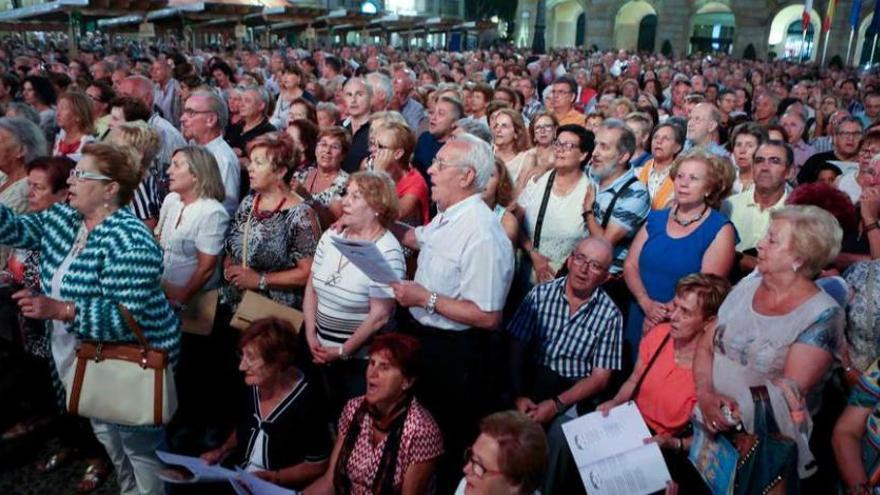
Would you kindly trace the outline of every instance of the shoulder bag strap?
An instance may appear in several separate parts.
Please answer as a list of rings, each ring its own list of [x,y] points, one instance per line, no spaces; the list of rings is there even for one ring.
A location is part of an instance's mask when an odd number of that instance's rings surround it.
[[[550,173],[536,220],[535,232],[532,243],[533,245],[533,249],[538,250],[540,243],[540,239],[545,213],[549,202],[549,198],[551,193],[556,174],[556,170],[550,171]]]
[[[129,328],[135,335],[139,343],[143,350],[147,350],[149,346],[147,341],[143,334],[141,327],[138,324],[129,310],[125,306],[118,302],[117,306],[126,323]]]
[[[249,240],[252,220],[255,212],[256,200],[254,199],[253,203],[246,222],[243,234],[242,247],[242,256],[241,263],[243,268],[247,268],[248,252]]]
[[[666,336],[661,343],[656,352],[652,356],[638,380],[635,386],[631,395],[630,400],[635,400],[643,382],[649,371],[664,348],[671,337],[671,332],[666,335]]]
[[[614,195],[611,200],[603,218],[601,226],[602,226],[603,230],[607,228],[611,218],[614,206],[615,206],[617,201],[624,191],[625,191],[634,183],[638,181],[638,177],[631,177]]]

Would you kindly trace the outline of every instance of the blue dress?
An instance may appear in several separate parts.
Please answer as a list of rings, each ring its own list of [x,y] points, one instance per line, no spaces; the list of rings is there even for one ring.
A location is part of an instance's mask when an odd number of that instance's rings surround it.
[[[648,237],[642,248],[639,259],[639,271],[642,282],[650,298],[662,302],[669,302],[674,298],[676,283],[684,276],[701,272],[703,256],[724,225],[730,224],[729,219],[714,209],[710,210],[709,217],[695,230],[683,238],[673,238],[668,235],[666,228],[671,209],[650,211],[646,221],[646,226]],[[625,339],[630,348],[633,359],[636,357],[645,315],[634,298],[631,302],[625,334]]]

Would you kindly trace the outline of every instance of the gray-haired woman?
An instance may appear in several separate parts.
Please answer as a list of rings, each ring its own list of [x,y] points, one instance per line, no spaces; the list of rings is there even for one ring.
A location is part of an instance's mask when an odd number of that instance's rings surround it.
[[[47,154],[47,143],[43,134],[39,127],[31,121],[21,118],[11,118],[5,117],[0,119],[0,171],[4,176],[0,184],[0,203],[11,209],[14,213],[21,214],[27,211],[27,196],[28,190],[26,165],[34,159]],[[12,249],[0,247],[0,269],[5,268]]]

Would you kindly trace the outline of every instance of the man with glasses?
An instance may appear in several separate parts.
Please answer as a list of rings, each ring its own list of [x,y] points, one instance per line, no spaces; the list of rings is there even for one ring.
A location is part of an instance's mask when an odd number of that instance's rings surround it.
[[[580,241],[566,262],[567,275],[534,287],[525,298],[507,328],[507,333],[512,336],[509,357],[512,392],[517,409],[547,429],[550,451],[548,475],[541,493],[550,494],[567,492],[559,486],[572,477],[567,471],[571,464],[564,458],[568,453],[561,427],[562,423],[594,408],[598,396],[610,383],[613,371],[622,368],[623,315],[613,301],[600,287],[607,280],[614,256],[612,244],[597,235]],[[576,405],[577,411],[568,411]]]
[[[838,121],[834,128],[832,139],[832,151],[815,154],[806,161],[797,176],[797,180],[799,184],[815,182],[818,178],[818,172],[821,166],[826,163],[832,163],[843,169],[856,168],[858,159],[858,154],[863,136],[863,129],[861,121],[857,117],[847,116]],[[834,162],[843,162],[840,165]]]
[[[521,93],[525,102],[522,111],[523,116],[526,121],[531,121],[536,113],[543,110],[543,105],[536,95],[536,89],[534,80],[527,76],[519,79],[514,83],[515,89]]]
[[[499,327],[513,274],[514,260],[512,246],[497,217],[482,199],[480,194],[494,171],[494,155],[489,144],[469,134],[460,134],[448,140],[440,150],[429,170],[433,185],[431,193],[440,213],[427,225],[415,229],[398,222],[393,231],[403,245],[419,252],[417,270],[413,280],[390,284],[401,307],[408,308],[412,321],[400,327],[420,340],[422,347],[422,371],[416,391],[420,400],[431,412],[443,433],[446,456],[439,466],[440,493],[450,493],[458,480],[461,467],[459,454],[474,437],[478,420],[494,406],[489,401],[492,371],[486,364],[491,362],[492,349],[489,331]]]
[[[577,90],[577,84],[571,77],[563,76],[555,79],[551,86],[549,103],[551,107],[552,112],[557,119],[560,126],[568,124],[573,124],[585,126],[585,116],[574,108]]]
[[[237,208],[239,203],[241,176],[244,172],[240,167],[239,159],[233,150],[223,138],[223,132],[228,122],[228,109],[222,98],[212,91],[195,91],[185,103],[181,118],[181,125],[184,136],[193,144],[205,147],[214,157],[217,163],[226,194],[223,204],[227,212],[232,216]]]

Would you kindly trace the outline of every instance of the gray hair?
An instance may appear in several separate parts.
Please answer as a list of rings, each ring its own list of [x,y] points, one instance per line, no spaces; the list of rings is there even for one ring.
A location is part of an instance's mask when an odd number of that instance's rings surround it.
[[[39,116],[35,109],[26,103],[13,101],[8,104],[6,110],[6,114],[13,113],[10,116],[20,117],[33,122],[38,125],[40,121]]]
[[[331,102],[319,102],[316,107],[316,112],[320,112],[322,111],[327,112],[333,115],[335,121],[338,121],[341,113],[338,107],[335,103]]]
[[[476,192],[482,192],[491,177],[495,167],[495,157],[491,145],[485,141],[469,133],[464,133],[453,136],[453,141],[465,143],[469,149],[462,154],[460,167],[468,167],[473,169],[475,173],[474,185]]]
[[[854,123],[858,125],[861,131],[863,131],[864,127],[861,120],[856,117],[849,115],[840,119],[834,127],[834,133],[836,134],[840,133],[844,124],[849,123]]]
[[[631,157],[636,150],[636,139],[634,134],[626,125],[624,121],[617,119],[606,119],[598,128],[606,130],[611,129],[615,129],[619,131],[619,138],[617,144],[617,150],[618,154],[628,153]]]
[[[33,122],[24,118],[18,117],[4,117],[0,119],[0,130],[3,130],[10,134],[24,149],[25,154],[24,159],[25,165],[38,157],[48,155],[48,148],[46,139],[40,128]]]
[[[352,77],[347,80],[343,86],[343,89],[348,86],[354,83],[360,83],[366,88],[368,99],[372,100],[373,92],[373,88],[364,78],[360,77]]]
[[[264,105],[263,113],[264,115],[268,114],[271,105],[271,101],[269,93],[264,87],[251,85],[243,87],[240,90],[243,94],[249,92],[256,93]]]
[[[402,114],[396,111],[390,110],[382,111],[374,112],[370,115],[369,120],[371,124],[371,129],[375,122],[382,121],[383,123],[392,122],[396,122],[408,126],[407,122]]]
[[[190,97],[198,96],[206,99],[208,103],[208,110],[217,116],[217,124],[222,133],[228,124],[229,116],[229,111],[225,99],[215,93],[216,92],[205,90],[199,90],[192,93]]]
[[[456,127],[464,132],[472,135],[477,138],[478,138],[491,145],[493,142],[493,135],[488,125],[483,121],[470,117],[465,117],[460,119],[456,123]]]
[[[385,94],[385,103],[386,105],[390,104],[394,96],[394,91],[391,79],[383,73],[373,72],[366,75],[366,81],[372,88],[373,94],[380,92]]]
[[[835,217],[822,208],[810,205],[798,205],[781,208],[770,213],[771,220],[784,220],[789,222],[791,226],[791,247],[795,254],[802,259],[803,264],[795,270],[811,279],[839,255],[843,235],[843,231]]]

